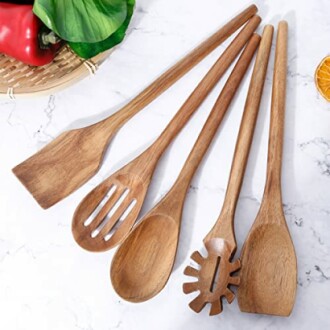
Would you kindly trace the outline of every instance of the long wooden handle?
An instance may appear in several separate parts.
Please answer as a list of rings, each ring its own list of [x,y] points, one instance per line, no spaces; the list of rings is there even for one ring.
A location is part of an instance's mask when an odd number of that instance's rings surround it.
[[[210,37],[173,66],[169,69],[138,95],[119,111],[113,115],[103,120],[103,124],[107,124],[113,126],[114,121],[119,128],[121,126],[133,116],[145,107],[165,91],[190,70],[217,47],[229,37],[252,17],[259,10],[255,5],[251,5],[231,20]]]
[[[226,194],[222,210],[226,215],[230,214],[233,217],[226,216],[227,219],[233,218],[243,179],[248,158],[260,105],[267,71],[272,42],[274,27],[268,24],[264,29],[253,72],[251,79],[248,93],[242,118],[236,145]]]
[[[236,92],[246,72],[260,41],[260,35],[254,34],[247,45],[234,68],[214,106],[191,152],[175,184],[175,186],[181,190],[185,191],[189,186],[191,179],[199,165],[209,146]]]
[[[274,71],[273,82],[270,127],[268,151],[268,156],[267,175],[265,191],[266,195],[272,192],[272,196],[278,198],[281,202],[281,177],[282,155],[283,145],[284,123],[286,92],[287,59],[287,49],[288,25],[286,21],[281,21],[278,26]]]
[[[223,75],[251,37],[261,20],[259,16],[254,16],[246,25],[224,52],[191,94],[183,105],[167,126],[160,136],[150,148],[152,149],[152,154],[155,161],[160,157],[164,150],[184,126],[193,114],[195,112]]]

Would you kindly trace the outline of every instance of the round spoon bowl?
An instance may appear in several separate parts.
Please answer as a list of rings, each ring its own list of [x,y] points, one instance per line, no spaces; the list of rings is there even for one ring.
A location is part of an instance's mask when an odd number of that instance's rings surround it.
[[[272,314],[276,311],[277,315],[284,316],[288,315],[288,306],[293,306],[296,292],[296,282],[297,276],[295,251],[289,234],[285,227],[275,224],[259,225],[247,239],[246,244],[250,247],[246,249],[243,248],[242,259],[247,260],[252,267],[247,267],[243,263],[240,275],[243,280],[240,285],[239,290],[240,297],[248,297],[247,301],[243,299],[239,300],[240,309],[243,311],[251,311],[251,304],[255,313]]]
[[[114,257],[112,262],[110,275],[113,287],[119,296],[128,301],[135,302],[142,302],[151,298],[161,291],[166,284],[172,270],[176,252],[179,232],[178,226],[175,220],[163,214],[156,214],[144,219],[132,232],[119,248]]]

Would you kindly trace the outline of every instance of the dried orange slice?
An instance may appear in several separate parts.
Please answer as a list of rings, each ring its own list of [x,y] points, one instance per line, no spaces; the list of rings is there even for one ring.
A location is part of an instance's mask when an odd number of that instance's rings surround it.
[[[330,55],[322,60],[315,73],[315,83],[321,95],[328,101],[330,101]]]

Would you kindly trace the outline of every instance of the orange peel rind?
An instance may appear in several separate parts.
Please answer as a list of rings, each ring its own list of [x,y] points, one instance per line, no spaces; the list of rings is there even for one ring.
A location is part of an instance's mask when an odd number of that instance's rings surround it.
[[[330,56],[326,56],[321,62],[317,68],[315,74],[315,83],[317,88],[320,93],[326,100],[330,102]]]

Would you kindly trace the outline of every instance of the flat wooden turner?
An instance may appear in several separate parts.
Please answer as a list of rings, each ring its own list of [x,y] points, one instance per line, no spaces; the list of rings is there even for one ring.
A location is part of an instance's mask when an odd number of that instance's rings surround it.
[[[211,52],[253,16],[257,11],[257,7],[252,5],[239,14],[175,65],[168,70],[130,102],[119,111],[104,120],[90,126],[65,132],[34,155],[14,168],[13,172],[43,208],[48,208],[66,197],[82,185],[98,171],[106,149],[112,137],[126,122],[160,95]]]
[[[238,291],[238,301],[241,311],[246,312],[285,316],[290,315],[294,305],[297,281],[297,262],[294,248],[283,212],[281,189],[281,170],[283,139],[286,86],[287,54],[287,41],[288,27],[286,21],[279,22],[276,50],[273,84],[271,114],[266,185],[263,198],[259,212],[244,244],[241,256],[242,267],[240,272],[241,282]]]

